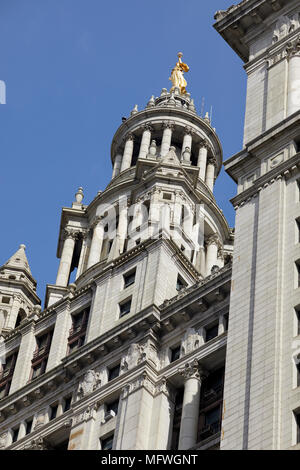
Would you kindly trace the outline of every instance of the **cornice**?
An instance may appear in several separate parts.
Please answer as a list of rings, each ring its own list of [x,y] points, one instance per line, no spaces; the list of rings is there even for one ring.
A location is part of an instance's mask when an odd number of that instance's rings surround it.
[[[286,160],[265,174],[255,180],[252,186],[236,196],[230,200],[235,209],[237,209],[246,203],[251,201],[251,199],[257,196],[261,190],[272,184],[276,181],[280,180],[284,178],[286,180],[292,177],[294,173],[300,172],[300,163],[299,159],[300,155],[298,152],[297,154],[287,160]]]

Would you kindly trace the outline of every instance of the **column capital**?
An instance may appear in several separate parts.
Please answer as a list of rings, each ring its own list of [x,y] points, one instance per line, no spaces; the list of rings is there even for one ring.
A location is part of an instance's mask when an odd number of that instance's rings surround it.
[[[194,133],[194,131],[192,127],[188,126],[187,125],[184,129],[184,134],[187,135],[191,135],[191,137]]]
[[[94,229],[104,218],[103,214],[102,216],[98,216],[94,217],[95,218],[91,221],[90,228]]]
[[[215,157],[211,156],[208,158],[208,164],[210,164],[214,166],[215,168],[217,165],[217,161]]]
[[[171,121],[164,121],[162,124],[163,129],[169,129],[173,130],[175,126],[175,122]]]
[[[134,134],[130,132],[131,133],[129,133],[125,136],[123,140],[126,145],[127,140],[128,141],[134,141],[135,139],[135,138]]]
[[[148,131],[152,132],[153,131],[153,127],[150,122],[147,122],[143,124],[142,127],[143,131]]]
[[[205,241],[205,245],[208,246],[212,244],[214,244],[219,248],[217,249],[222,249],[223,247],[219,237],[218,234],[215,233],[215,234],[209,236]]]
[[[292,56],[299,55],[300,53],[300,34],[296,39],[295,41],[292,41],[288,43],[286,48],[285,50],[288,58],[291,58]]]
[[[199,144],[200,149],[201,148],[204,148],[208,150],[210,147],[209,143],[204,139],[202,139]]]
[[[194,359],[194,360],[185,364],[184,368],[180,369],[179,368],[179,373],[184,377],[185,381],[192,378],[196,379],[200,381],[207,377],[208,374],[204,367],[201,365],[198,359]]]
[[[63,229],[63,238],[64,240],[70,238],[74,239],[74,240],[78,239],[78,237],[80,233],[80,231],[78,230],[67,227]]]

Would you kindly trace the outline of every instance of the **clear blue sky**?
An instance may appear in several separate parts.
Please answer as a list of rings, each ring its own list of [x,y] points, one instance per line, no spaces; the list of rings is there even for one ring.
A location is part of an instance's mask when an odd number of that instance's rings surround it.
[[[78,187],[83,185],[85,196],[84,203],[88,204],[95,196],[98,190],[105,188],[111,178],[110,145],[114,133],[120,124],[122,115],[127,117],[135,104],[144,107],[152,94],[158,96],[163,87],[171,87],[168,78],[179,51],[184,52],[184,61],[189,64],[188,88],[200,113],[203,95],[208,112],[213,105],[213,124],[223,145],[224,160],[241,149],[244,114],[246,78],[241,61],[212,27],[215,10],[228,8],[234,0],[151,0],[110,0],[1,0],[0,5],[0,79],[7,83],[7,104],[0,106],[0,133],[1,165],[0,180],[2,209],[0,239],[0,266],[8,259],[21,243],[25,243],[32,272],[38,283],[38,294],[44,302],[46,283],[55,283],[58,264],[56,253],[61,207],[71,205]],[[223,171],[216,184],[215,195],[229,222],[234,227],[234,211],[229,201],[236,193],[236,186]]]

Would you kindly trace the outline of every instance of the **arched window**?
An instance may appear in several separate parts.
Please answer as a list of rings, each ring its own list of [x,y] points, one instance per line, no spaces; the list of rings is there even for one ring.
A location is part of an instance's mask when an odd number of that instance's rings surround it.
[[[26,314],[24,310],[25,309],[20,308],[18,314],[16,322],[15,327],[16,328],[20,325],[21,321],[26,318]]]

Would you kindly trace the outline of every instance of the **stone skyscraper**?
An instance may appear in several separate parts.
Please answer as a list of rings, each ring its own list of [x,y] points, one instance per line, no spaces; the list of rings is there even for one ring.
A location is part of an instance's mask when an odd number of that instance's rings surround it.
[[[179,59],[172,72],[173,90],[163,89],[159,97],[152,96],[143,111],[135,108],[114,135],[111,147],[113,171],[111,183],[88,205],[83,204],[83,189],[79,188],[72,206],[62,210],[57,253],[60,263],[55,285],[47,285],[45,310],[41,309],[23,245],[0,269],[0,329],[4,340],[0,344],[3,362],[0,378],[0,449],[200,449],[287,449],[300,447],[300,185],[299,157],[300,131],[300,1],[274,0],[245,0],[237,5],[216,13],[216,29],[244,61],[248,79],[244,145],[243,150],[225,162],[225,169],[238,185],[238,195],[232,200],[236,210],[236,228],[231,230],[213,195],[214,184],[222,166],[222,147],[208,116],[200,117],[180,75],[189,68]],[[76,280],[70,284],[70,274],[76,270]]]

